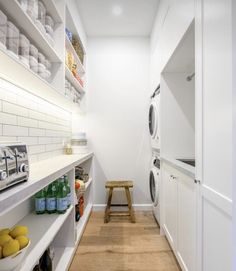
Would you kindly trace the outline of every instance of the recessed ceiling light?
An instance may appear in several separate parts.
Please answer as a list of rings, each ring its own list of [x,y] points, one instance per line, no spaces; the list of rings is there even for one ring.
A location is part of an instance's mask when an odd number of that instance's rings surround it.
[[[113,15],[118,16],[122,14],[123,12],[123,10],[121,6],[114,6],[112,9],[112,11]]]

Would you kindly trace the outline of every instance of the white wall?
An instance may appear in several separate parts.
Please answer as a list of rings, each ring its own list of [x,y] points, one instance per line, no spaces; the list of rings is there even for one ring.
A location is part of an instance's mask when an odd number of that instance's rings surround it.
[[[134,202],[137,204],[145,204],[150,203],[149,190],[149,179],[150,149],[148,127],[149,87],[149,40],[144,38],[90,38],[88,44],[88,53],[89,57],[88,62],[88,76],[89,80],[88,85],[88,137],[95,154],[95,191],[94,204],[104,204],[106,199],[106,192],[104,186],[105,181],[109,179],[129,179],[134,180]]]

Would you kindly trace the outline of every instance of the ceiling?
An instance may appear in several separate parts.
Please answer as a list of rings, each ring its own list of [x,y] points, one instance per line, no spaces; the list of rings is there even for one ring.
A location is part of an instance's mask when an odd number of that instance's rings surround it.
[[[88,36],[149,36],[151,32],[152,28],[158,8],[159,0],[76,0],[81,18],[86,32]]]

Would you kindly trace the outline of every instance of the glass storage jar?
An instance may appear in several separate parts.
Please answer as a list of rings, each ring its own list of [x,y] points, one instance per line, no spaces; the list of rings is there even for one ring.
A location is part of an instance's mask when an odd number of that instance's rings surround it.
[[[44,27],[45,25],[46,9],[42,1],[38,1],[38,19],[42,24]]]
[[[19,30],[12,22],[8,21],[7,22],[7,37],[6,42],[7,48],[10,52],[14,53],[14,55],[18,57],[19,39]]]
[[[19,46],[19,57],[22,62],[28,67],[29,67],[29,59],[30,43],[28,39],[27,39],[25,35],[21,34],[20,33]]]
[[[6,44],[7,30],[7,17],[0,9],[0,45],[1,45],[5,48],[6,48]]]
[[[30,17],[35,21],[38,17],[38,0],[28,0],[27,8],[27,12]]]

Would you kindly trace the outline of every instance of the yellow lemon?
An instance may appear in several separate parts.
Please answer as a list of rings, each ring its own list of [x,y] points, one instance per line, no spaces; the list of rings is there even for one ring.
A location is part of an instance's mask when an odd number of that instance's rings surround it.
[[[9,241],[12,240],[11,236],[6,234],[5,235],[1,235],[0,238],[0,246],[2,246]]]
[[[20,246],[18,241],[16,240],[10,240],[10,241],[4,244],[3,249],[3,257],[7,257],[13,254],[14,254],[20,250]]]
[[[16,236],[27,235],[28,233],[28,228],[25,226],[18,226],[14,227],[12,231],[11,230],[10,235],[14,238],[18,237]]]
[[[22,235],[23,236],[18,236],[14,239],[17,240],[18,240],[20,247],[20,249],[22,249],[28,245],[29,241],[29,240],[26,236]]]
[[[10,234],[8,233],[10,233],[10,229],[8,228],[4,228],[6,229],[1,229],[0,231],[0,235]]]

